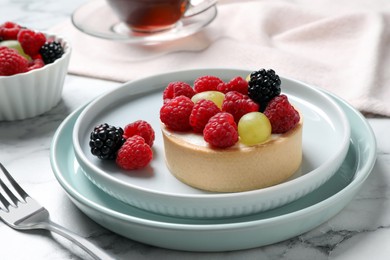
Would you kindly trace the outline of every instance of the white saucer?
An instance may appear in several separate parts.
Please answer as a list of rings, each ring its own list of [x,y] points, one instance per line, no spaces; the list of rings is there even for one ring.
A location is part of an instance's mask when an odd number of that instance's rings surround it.
[[[271,209],[291,202],[303,196],[317,188],[332,176],[342,163],[348,150],[350,134],[350,126],[347,118],[339,106],[330,98],[317,89],[293,80],[282,78],[282,92],[288,95],[290,100],[300,111],[304,118],[303,135],[303,161],[300,168],[292,178],[278,185],[261,189],[243,192],[231,193],[219,193],[207,192],[193,188],[177,180],[169,171],[165,162],[163,141],[160,126],[159,112],[162,105],[162,91],[171,81],[184,81],[192,84],[195,79],[203,75],[215,75],[226,81],[238,76],[245,77],[251,72],[246,70],[226,69],[209,69],[186,70],[160,74],[129,82],[105,94],[93,101],[83,110],[74,127],[73,142],[76,158],[89,179],[105,192],[133,206],[156,213],[173,216],[195,218],[219,218],[243,216]],[[123,127],[127,124],[140,119],[145,120],[151,124],[156,133],[156,137],[153,147],[154,157],[149,167],[140,170],[127,172],[121,169],[113,162],[100,160],[91,154],[89,144],[90,133],[97,124],[105,123]]]
[[[130,43],[148,44],[176,40],[194,34],[212,22],[217,17],[217,8],[214,6],[199,14],[181,19],[174,28],[165,31],[153,33],[137,33],[132,31],[123,23],[119,21],[119,20],[110,8],[105,1],[98,0],[96,1],[90,1],[76,9],[72,16],[72,22],[74,26],[82,32],[92,36],[105,39]]]
[[[54,135],[51,148],[51,164],[56,178],[66,193],[79,209],[96,222],[108,229],[125,237],[144,243],[160,247],[178,250],[197,251],[226,251],[247,249],[279,242],[297,236],[314,228],[328,220],[342,210],[353,198],[369,175],[375,162],[376,156],[376,144],[375,137],[368,123],[360,113],[339,98],[333,97],[345,112],[352,127],[351,136],[348,153],[340,168],[328,181],[316,190],[289,204],[276,209],[244,217],[223,219],[202,219],[176,218],[150,213],[120,202],[99,189],[86,178],[76,160],[72,146],[72,133],[75,122],[83,108],[79,109],[65,119]]]

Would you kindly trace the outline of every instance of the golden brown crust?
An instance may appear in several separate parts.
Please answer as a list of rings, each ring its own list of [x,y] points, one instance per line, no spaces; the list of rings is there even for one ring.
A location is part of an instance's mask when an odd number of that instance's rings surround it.
[[[173,175],[181,181],[191,186],[204,190],[218,192],[236,192],[252,190],[267,187],[278,184],[284,181],[294,174],[300,166],[302,159],[302,136],[303,124],[302,119],[295,128],[265,143],[253,146],[245,146],[239,145],[226,149],[215,149],[208,146],[196,145],[189,142],[162,126],[162,130],[165,150],[166,164]]]

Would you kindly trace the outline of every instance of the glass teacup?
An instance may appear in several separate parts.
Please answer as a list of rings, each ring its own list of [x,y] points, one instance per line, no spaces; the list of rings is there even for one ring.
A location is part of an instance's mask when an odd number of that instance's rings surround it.
[[[200,3],[195,6],[191,4],[191,0],[107,0],[109,5],[121,21],[125,23],[130,29],[136,32],[151,33],[165,30],[173,28],[183,17],[193,16],[206,10],[215,4],[217,0],[212,0],[196,1]]]

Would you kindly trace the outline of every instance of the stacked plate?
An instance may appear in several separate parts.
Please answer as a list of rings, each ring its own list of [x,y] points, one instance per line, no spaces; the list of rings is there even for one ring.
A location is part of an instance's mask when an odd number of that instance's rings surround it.
[[[315,227],[337,214],[353,197],[369,174],[375,161],[376,145],[373,133],[363,116],[342,100],[328,93],[293,80],[282,78],[282,91],[301,112],[304,118],[303,143],[303,161],[301,167],[294,176],[284,183],[264,189],[235,193],[211,193],[192,188],[180,182],[170,173],[165,165],[163,144],[160,132],[159,111],[162,104],[162,91],[170,81],[185,81],[192,83],[198,76],[215,75],[227,81],[236,76],[246,77],[251,71],[228,69],[203,69],[162,74],[130,82],[100,97],[71,114],[61,125],[54,136],[51,152],[52,167],[58,180],[73,202],[92,219],[116,233],[141,242],[172,249],[198,251],[217,251],[236,250],[255,247],[277,242],[298,235]],[[105,123],[123,127],[127,124],[140,119],[148,121],[156,131],[156,140],[153,146],[154,158],[150,166],[143,170],[131,172],[121,171],[115,164],[101,161],[90,154],[88,145],[90,133],[95,125]]]

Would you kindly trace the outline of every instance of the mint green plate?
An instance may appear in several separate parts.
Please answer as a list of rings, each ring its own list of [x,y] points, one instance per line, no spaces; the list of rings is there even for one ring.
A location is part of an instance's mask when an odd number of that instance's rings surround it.
[[[198,219],[170,217],[149,212],[133,207],[118,200],[104,192],[89,181],[78,164],[72,146],[72,133],[75,122],[83,108],[80,108],[63,121],[54,136],[51,149],[51,164],[56,178],[67,194],[77,207],[97,223],[114,232],[128,238],[144,243],[160,247],[179,250],[198,251],[225,251],[247,249],[274,243],[299,235],[314,228],[328,220],[339,212],[349,203],[365,181],[371,171],[376,159],[376,143],[374,135],[369,125],[363,116],[344,101],[328,93],[343,109],[351,125],[351,135],[348,153],[340,168],[326,183],[312,192],[293,202],[278,208],[260,213],[242,217],[218,219]]]

